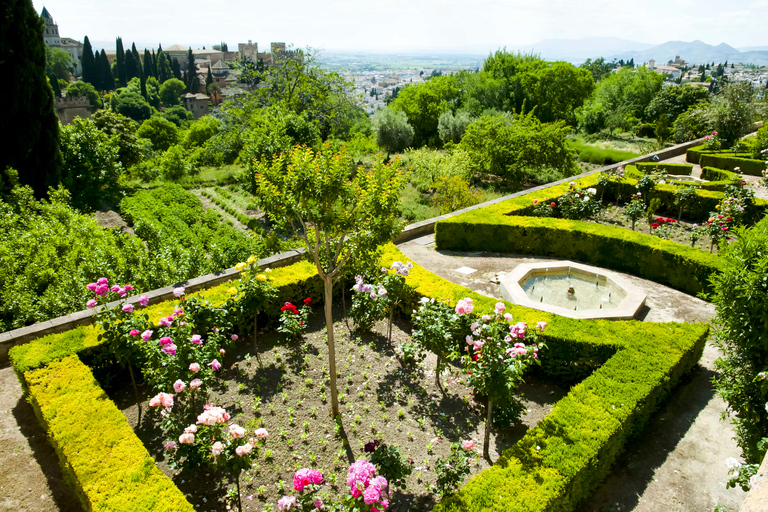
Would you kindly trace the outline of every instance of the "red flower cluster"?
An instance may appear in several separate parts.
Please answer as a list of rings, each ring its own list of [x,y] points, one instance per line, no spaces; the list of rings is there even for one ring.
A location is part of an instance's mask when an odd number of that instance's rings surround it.
[[[667,223],[676,223],[676,219],[659,217],[655,219],[655,222],[650,225],[651,229],[655,229],[659,228],[662,224]]]
[[[306,297],[303,302],[305,306],[310,307],[311,307],[311,302],[312,302],[310,297]]]
[[[280,312],[287,311],[297,315],[299,314],[299,312],[296,306],[289,302],[287,302],[281,307]]]

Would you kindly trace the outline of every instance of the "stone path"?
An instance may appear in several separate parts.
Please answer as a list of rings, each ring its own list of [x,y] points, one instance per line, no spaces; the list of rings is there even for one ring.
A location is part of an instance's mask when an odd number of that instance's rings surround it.
[[[739,457],[740,452],[733,438],[733,430],[729,422],[720,420],[721,413],[725,411],[725,403],[715,395],[711,383],[718,351],[713,345],[708,344],[699,365],[657,413],[640,436],[632,441],[608,478],[577,512],[659,512],[711,511],[719,504],[729,511],[737,512],[746,494],[739,489],[725,489],[728,476],[724,461],[728,457]],[[483,294],[500,298],[499,286],[489,281],[498,272],[511,270],[521,262],[549,261],[545,259],[477,252],[461,253],[435,250],[432,236],[398,246],[404,254],[429,270],[455,283],[463,285]],[[643,319],[647,321],[705,322],[710,320],[715,310],[713,305],[656,283],[623,274],[632,283],[646,291],[648,308]],[[477,270],[470,274],[456,271],[463,267]]]

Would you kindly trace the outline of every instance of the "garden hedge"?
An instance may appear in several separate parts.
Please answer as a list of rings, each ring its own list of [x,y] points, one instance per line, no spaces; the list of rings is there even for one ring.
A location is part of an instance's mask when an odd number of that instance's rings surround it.
[[[751,153],[747,152],[737,152],[735,153],[731,150],[709,150],[702,146],[697,146],[686,151],[686,160],[691,163],[700,165],[733,171],[736,167],[740,168],[738,172],[751,175],[760,176],[762,171],[768,167],[765,161],[751,158]]]
[[[536,322],[542,320],[549,323],[545,335],[548,347],[542,354],[544,371],[570,381],[592,373],[554,406],[553,411],[490,468],[472,479],[460,492],[436,505],[439,511],[523,510],[528,511],[571,510],[601,483],[630,438],[642,429],[657,406],[701,355],[709,326],[700,324],[654,324],[631,321],[577,320],[507,304],[516,321]],[[154,465],[116,406],[108,400],[90,372],[74,354],[62,358],[67,350],[76,353],[96,344],[84,328],[12,349],[11,358],[55,447],[66,472],[88,510],[122,510],[125,503],[136,509],[169,510],[191,510],[176,488]],[[435,297],[454,303],[459,297],[474,297],[476,312],[490,311],[497,300],[448,282],[415,264],[406,280],[411,291],[409,305],[421,296]],[[273,271],[276,284],[292,296],[312,295],[320,288],[312,265],[305,262]],[[407,259],[396,247],[389,245],[383,248],[382,263]],[[232,282],[204,292],[211,301],[223,301]],[[94,414],[105,419],[94,424],[99,433],[115,431],[115,436],[96,435],[88,429]],[[173,300],[151,311],[158,316],[173,307]],[[134,484],[151,491],[136,491]]]
[[[712,167],[702,167],[701,178],[713,182],[727,182],[730,184],[734,184],[740,181],[740,174],[729,171]]]
[[[678,175],[690,175],[693,169],[693,165],[689,164],[665,163],[667,162],[658,163],[646,162],[640,162],[635,164],[634,164],[638,170],[645,172],[664,171],[669,174]]]
[[[123,414],[107,396],[88,368],[73,354],[42,368],[23,373],[30,402],[59,458],[65,480],[75,491],[86,511],[125,512],[143,511],[194,512],[193,508],[179,489],[156,465],[141,441],[134,433]]]

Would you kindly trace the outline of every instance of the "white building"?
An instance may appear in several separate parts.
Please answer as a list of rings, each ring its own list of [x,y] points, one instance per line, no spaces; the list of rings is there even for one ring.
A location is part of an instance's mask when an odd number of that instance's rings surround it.
[[[44,44],[48,46],[66,51],[70,54],[74,67],[74,71],[73,75],[76,77],[80,76],[82,72],[82,61],[83,43],[70,38],[61,38],[59,34],[58,26],[55,22],[50,14],[44,6],[41,15],[44,23]]]

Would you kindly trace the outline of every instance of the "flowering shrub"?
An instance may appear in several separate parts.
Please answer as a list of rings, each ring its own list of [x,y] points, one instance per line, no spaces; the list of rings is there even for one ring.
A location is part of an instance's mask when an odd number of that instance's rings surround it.
[[[675,205],[678,206],[678,219],[682,219],[682,214],[684,209],[694,204],[697,200],[696,189],[691,186],[685,186],[683,187],[678,187],[674,192]]]
[[[440,388],[440,375],[442,371],[445,359],[457,356],[454,341],[458,337],[460,332],[465,330],[471,320],[470,315],[473,309],[472,299],[466,298],[457,303],[455,310],[448,305],[434,299],[425,298],[421,299],[419,309],[413,312],[412,319],[414,327],[411,340],[419,347],[420,351],[431,351],[437,355],[437,361],[435,371],[436,385]]]
[[[618,201],[620,193],[620,186],[624,176],[625,172],[623,167],[616,167],[618,168],[604,170],[599,173],[597,183],[601,190],[601,195],[600,202],[602,202],[606,192],[615,192],[617,201]]]
[[[658,217],[650,224],[651,234],[663,239],[669,239],[670,235],[671,227],[676,223],[675,219],[669,218]]]
[[[379,473],[394,487],[399,487],[405,490],[405,478],[411,474],[413,470],[412,466],[401,453],[398,445],[389,445],[385,444],[379,440],[375,440],[365,445],[364,450],[367,453],[371,453],[371,463],[375,465]]]
[[[732,217],[734,225],[742,224],[747,208],[754,203],[754,193],[752,189],[742,188],[735,186],[727,186],[725,190],[725,196],[716,207],[720,215],[727,217]]]
[[[622,215],[626,218],[631,221],[631,228],[634,232],[636,222],[646,214],[646,209],[645,205],[641,199],[641,192],[632,196],[632,200],[624,208]]]
[[[431,487],[432,491],[442,496],[455,492],[469,473],[471,460],[473,456],[472,448],[474,447],[474,442],[470,440],[466,440],[459,443],[457,442],[451,443],[451,452],[449,456],[440,457],[435,463],[435,472],[437,475],[437,479]]]
[[[308,297],[303,300],[303,304],[300,309],[292,303],[286,302],[280,309],[281,313],[280,318],[280,324],[277,330],[282,333],[287,334],[290,341],[298,339],[303,335],[306,329],[309,315],[311,311],[311,298]]]
[[[505,312],[505,303],[498,302],[492,315],[483,315],[480,322],[474,322],[470,327],[472,333],[466,336],[467,345],[462,360],[468,375],[468,385],[473,388],[476,395],[487,396],[487,416],[483,452],[484,458],[489,458],[489,437],[492,420],[493,405],[504,397],[512,395],[522,381],[524,373],[531,364],[538,363],[538,351],[545,346],[539,340],[539,333],[544,331],[547,323],[539,322],[535,329],[529,329],[527,324],[523,322],[512,324],[513,316]]]
[[[593,188],[583,189],[577,187],[577,182],[570,182],[568,191],[560,197],[558,206],[560,215],[564,218],[573,220],[577,220],[594,217],[600,213],[602,209],[601,203],[596,200],[597,189]]]
[[[701,227],[695,222],[691,227],[688,232],[688,239],[691,243],[691,247],[694,247],[696,243],[705,233],[705,229]]]
[[[711,241],[710,252],[716,246],[719,250],[723,241],[727,241],[733,218],[724,216],[713,212],[708,219],[704,228]]]
[[[667,175],[665,171],[657,168],[652,171],[643,171],[642,175],[637,180],[635,187],[644,200],[647,206],[650,202],[650,200],[658,184],[665,184],[667,181]]]
[[[352,299],[352,303],[349,313],[355,324],[355,327],[358,332],[370,332],[376,322],[385,318],[388,301],[387,299],[388,291],[382,284],[377,285],[370,283],[365,283],[362,275],[356,276],[356,282],[352,289],[355,293]]]
[[[541,199],[543,200],[535,199],[533,201],[533,216],[542,217],[553,217],[555,214],[556,203],[548,198]]]
[[[257,325],[256,321],[259,313],[266,310],[273,302],[277,295],[276,290],[269,276],[271,269],[267,269],[263,272],[259,272],[258,262],[254,256],[250,256],[245,262],[238,263],[235,267],[241,274],[240,284],[235,293],[231,298],[227,307],[235,312],[237,318],[242,326],[252,322],[255,339]]]
[[[722,140],[718,136],[718,131],[712,131],[711,134],[705,136],[705,140],[704,145],[707,150],[717,150],[721,149],[722,145]]]
[[[768,187],[768,169],[761,171],[761,176],[760,184],[764,187]]]

